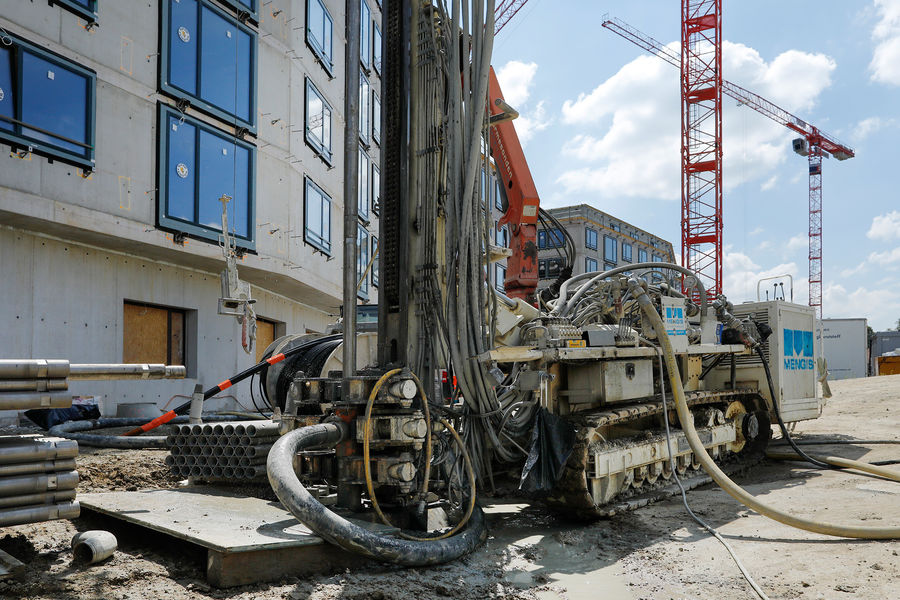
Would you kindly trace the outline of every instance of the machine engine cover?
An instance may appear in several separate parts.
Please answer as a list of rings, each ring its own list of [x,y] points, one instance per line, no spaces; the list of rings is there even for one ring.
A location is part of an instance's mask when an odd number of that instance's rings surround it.
[[[568,388],[563,393],[571,404],[607,404],[632,400],[653,395],[652,359],[629,359],[627,360],[606,360],[584,365],[569,365],[567,369]]]

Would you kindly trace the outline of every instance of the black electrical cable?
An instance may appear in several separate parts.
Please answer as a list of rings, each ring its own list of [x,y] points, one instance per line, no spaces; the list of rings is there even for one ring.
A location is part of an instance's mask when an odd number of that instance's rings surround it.
[[[763,365],[772,401],[773,410],[783,437],[798,455],[808,462],[816,466],[827,469],[842,470],[842,467],[837,467],[809,456],[794,442],[787,429],[782,418],[776,397],[775,388],[768,362],[764,354],[761,346],[757,346],[756,351]]]

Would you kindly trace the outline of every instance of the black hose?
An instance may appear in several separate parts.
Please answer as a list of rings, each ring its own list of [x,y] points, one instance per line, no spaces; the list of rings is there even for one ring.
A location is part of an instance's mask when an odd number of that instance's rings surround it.
[[[106,435],[95,433],[82,433],[101,429],[142,425],[146,422],[146,418],[99,418],[101,419],[70,421],[50,427],[49,435],[78,441],[79,445],[107,448],[129,449],[168,448],[166,436],[134,436]],[[212,414],[203,416],[213,421],[233,421],[242,417]],[[173,424],[186,423],[190,420],[187,416],[173,418],[169,423]]]
[[[791,437],[786,427],[782,418],[776,397],[775,388],[768,362],[764,354],[761,346],[757,346],[756,351],[763,365],[772,401],[773,410],[783,437],[795,452],[798,455],[808,462],[819,467],[828,469],[841,470],[841,467],[837,467],[812,457],[801,450]]]
[[[810,439],[808,440],[795,440],[796,445],[809,445],[813,446],[818,445],[873,445],[892,444],[890,445],[900,444],[900,440],[849,440],[845,439],[835,440],[828,440]],[[775,444],[774,445],[784,445],[786,444]]]
[[[378,534],[353,523],[329,510],[311,495],[300,482],[293,468],[293,459],[300,450],[333,446],[346,437],[346,426],[341,423],[326,423],[300,428],[283,436],[272,446],[267,459],[267,471],[269,482],[282,504],[299,520],[322,538],[349,551],[377,560],[408,566],[425,566],[445,563],[456,559],[474,550],[486,538],[487,532],[482,511],[476,507],[465,529],[455,536],[436,541],[410,541]]]

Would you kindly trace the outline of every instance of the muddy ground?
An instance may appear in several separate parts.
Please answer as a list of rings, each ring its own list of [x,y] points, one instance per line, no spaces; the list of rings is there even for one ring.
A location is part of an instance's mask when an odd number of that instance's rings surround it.
[[[58,600],[80,598],[126,599],[169,598],[177,600],[223,598],[237,600],[286,598],[343,599],[511,598],[516,599],[580,598],[663,599],[699,598],[744,599],[754,595],[721,545],[688,518],[679,497],[592,524],[573,523],[519,499],[484,499],[492,536],[475,554],[451,564],[429,569],[400,569],[363,561],[351,571],[222,590],[210,589],[204,582],[205,553],[138,529],[116,527],[121,549],[107,562],[86,568],[73,565],[69,542],[76,531],[109,526],[108,522],[84,518],[0,529],[0,547],[28,563],[27,573],[19,580],[0,584],[0,597]],[[712,484],[688,493],[692,509],[721,532],[770,598],[815,599],[900,598],[900,543],[837,539],[788,528],[745,509]],[[900,526],[900,484],[874,478],[807,468],[801,464],[766,461],[736,479],[743,487],[767,502],[803,516],[836,522]],[[835,393],[820,420],[797,424],[796,438],[900,439],[900,375],[831,383]],[[174,485],[163,465],[164,451],[123,452],[103,450],[87,452],[77,460],[84,480],[79,491],[126,490]],[[819,453],[871,460],[900,459],[900,446],[854,444],[816,447]]]

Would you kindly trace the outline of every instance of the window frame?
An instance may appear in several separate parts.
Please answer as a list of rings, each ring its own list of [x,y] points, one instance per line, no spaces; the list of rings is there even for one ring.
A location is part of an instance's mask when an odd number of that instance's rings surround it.
[[[370,197],[371,203],[371,213],[378,217],[380,212],[380,193],[381,187],[380,183],[381,179],[381,173],[376,161],[371,161],[370,187],[371,191]]]
[[[507,271],[507,266],[503,265],[499,262],[494,262],[494,285],[496,290],[501,293],[505,293],[505,279]]]
[[[614,237],[610,236],[604,235],[604,246],[603,257],[604,261],[612,263],[618,263],[618,239]],[[608,242],[612,242],[614,250],[610,254],[609,249]]]
[[[359,119],[359,138],[361,143],[368,149],[371,138],[371,122],[372,117],[371,112],[370,99],[372,87],[370,82],[365,73],[361,69],[360,74],[359,107],[358,111]]]
[[[95,71],[39,46],[18,35],[7,32],[8,37],[14,41],[8,48],[12,54],[13,69],[10,74],[13,88],[10,92],[14,103],[13,132],[0,128],[0,141],[14,149],[20,148],[49,159],[80,167],[86,171],[93,171],[96,163],[96,89],[97,75]],[[24,76],[23,61],[23,50],[43,61],[49,62],[66,71],[83,77],[87,80],[85,104],[86,143],[59,137],[48,130],[46,134],[86,148],[85,154],[81,155],[48,142],[31,138],[21,132],[23,128],[45,131],[35,126],[30,126],[20,119],[23,106],[22,97],[23,93],[22,82]]]
[[[332,129],[334,112],[333,108],[321,92],[315,85],[311,78],[305,77],[306,84],[304,90],[304,138],[307,144],[330,166],[332,165],[333,154],[332,145]],[[328,147],[321,146],[313,139],[311,139],[309,123],[309,99],[310,90],[318,97],[329,112],[329,119],[331,123],[329,126],[329,134]]]
[[[638,250],[638,262],[641,263],[649,262],[648,256],[648,252],[646,249],[639,247]]]
[[[304,176],[304,183],[303,229],[303,238],[305,243],[322,252],[328,256],[332,255],[331,225],[332,225],[331,211],[333,206],[333,198],[328,194],[308,176]],[[310,230],[309,225],[308,212],[310,187],[314,188],[320,195],[320,201],[327,201],[328,207],[328,216],[327,247],[325,242],[322,235],[318,235],[314,230],[312,233],[320,238],[320,240],[312,239],[307,235]]]
[[[241,0],[219,0],[224,4],[233,10],[234,10],[239,19],[242,15],[246,15],[249,20],[255,24],[258,24],[259,20],[259,4],[260,0],[249,0],[254,6],[250,9],[239,1]]]
[[[168,118],[173,115],[182,118],[199,131],[205,131],[243,148],[248,151],[248,228],[249,239],[237,234],[231,234],[236,247],[253,252],[256,250],[256,146],[202,120],[182,114],[167,104],[160,102],[158,106],[157,123],[157,144],[158,148],[157,163],[157,228],[185,234],[193,238],[215,243],[221,243],[222,231],[167,215],[168,199],[168,182],[167,178],[169,153]],[[201,178],[195,174],[194,206],[199,207],[198,190]],[[195,163],[199,163],[199,142],[195,147]]]
[[[188,341],[189,331],[189,309],[175,307],[128,299],[124,298],[122,302],[122,328],[123,350],[122,360],[125,361],[125,348],[128,344],[125,338],[125,306],[129,305],[136,308],[148,308],[166,312],[167,329],[166,336],[166,364],[175,365],[180,363],[191,373],[193,365],[193,357],[188,356],[190,345]],[[182,322],[182,331],[180,343],[181,347],[180,351],[182,360],[177,362],[173,356],[172,338],[173,334],[173,315],[180,315]]]
[[[382,43],[382,32],[380,27],[377,22],[373,21],[372,24],[372,68],[379,76],[382,75],[382,62],[383,58]]]
[[[190,107],[222,121],[230,126],[242,128],[254,135],[258,132],[257,115],[259,35],[255,30],[238,21],[236,16],[225,11],[210,0],[195,0],[200,8],[205,7],[250,36],[250,75],[249,121],[230,113],[202,98],[185,91],[168,82],[169,77],[170,57],[172,38],[169,34],[171,17],[170,10],[170,0],[161,0],[160,5],[159,56],[158,81],[160,91],[172,98],[187,102]],[[200,58],[202,51],[202,28],[199,15],[202,15],[202,10],[198,10],[197,67],[196,82],[199,95],[202,78],[202,68]]]
[[[328,10],[323,0],[306,0],[305,37],[306,44],[309,46],[318,62],[331,78],[333,77],[334,69],[334,19]],[[311,15],[310,6],[311,2],[317,2],[330,23],[331,27],[330,47],[327,51],[317,43],[314,35],[311,35],[310,16]]]
[[[373,23],[371,10],[366,0],[360,0],[360,62],[366,72],[371,69],[372,59],[372,25]]]
[[[376,145],[380,146],[381,142],[381,112],[382,106],[380,97],[374,88],[372,88],[372,101],[371,105],[372,111],[372,121],[371,125],[372,133],[372,140]],[[376,105],[378,106],[378,110],[375,109]]]
[[[357,236],[357,272],[355,281],[358,283],[363,280],[357,291],[357,298],[365,300],[369,300],[369,284],[368,277],[362,277],[370,259],[370,255],[369,242],[371,235],[363,224],[358,223]]]
[[[599,268],[599,263],[597,259],[590,257],[585,257],[585,273],[597,272]],[[591,268],[591,263],[593,263],[593,268]]]
[[[589,228],[585,228],[585,244],[586,248],[596,250],[598,249],[599,237],[597,230],[587,227]],[[593,238],[593,245],[591,245],[591,238]]]
[[[369,179],[370,173],[370,167],[372,162],[363,146],[359,146],[359,163],[357,171],[358,196],[357,201],[358,219],[367,224],[370,220],[370,214],[369,210],[371,193],[370,194],[371,183]],[[366,181],[364,191],[360,175],[365,172]],[[363,159],[367,163],[363,168]]]
[[[88,0],[90,7],[86,8],[74,0],[48,0],[48,3],[52,5],[55,4],[68,11],[84,19],[89,23],[98,23],[99,16],[98,13],[98,0]]]
[[[370,272],[370,280],[371,284],[374,288],[378,288],[379,284],[379,270],[378,272],[379,261],[377,255],[373,262]],[[371,252],[370,256],[374,256],[378,249],[378,237],[373,234],[370,234],[370,244]]]
[[[632,244],[627,242],[623,241],[621,245],[622,247],[622,261],[631,263],[633,260]],[[625,251],[627,247],[627,252]]]

